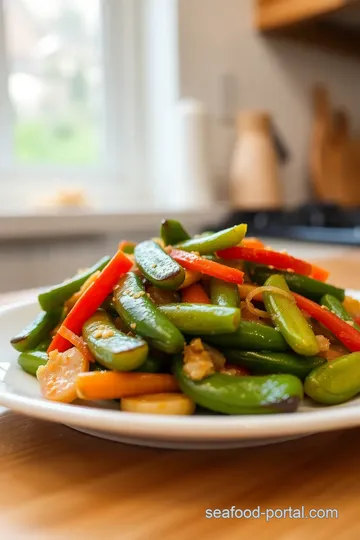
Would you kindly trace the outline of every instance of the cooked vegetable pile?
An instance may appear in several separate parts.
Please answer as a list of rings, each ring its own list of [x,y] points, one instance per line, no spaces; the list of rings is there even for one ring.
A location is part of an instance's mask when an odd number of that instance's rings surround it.
[[[39,303],[43,310],[33,322],[10,342],[20,354],[18,362],[24,371],[37,377],[44,399],[68,403],[77,400],[120,400],[120,410],[141,413],[185,415],[209,411],[226,414],[264,414],[296,411],[305,393],[318,403],[332,405],[348,401],[360,392],[360,302],[345,296],[344,290],[327,283],[328,271],[265,246],[257,238],[245,238],[247,226],[243,224],[215,233],[208,232],[191,238],[179,222],[166,219],[161,226],[161,237],[139,243],[122,241],[114,258],[105,257],[92,267],[40,294]]]

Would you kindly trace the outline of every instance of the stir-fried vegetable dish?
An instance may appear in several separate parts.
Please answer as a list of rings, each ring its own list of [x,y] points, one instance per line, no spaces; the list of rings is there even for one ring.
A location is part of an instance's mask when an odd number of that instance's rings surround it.
[[[258,238],[246,238],[247,226],[243,224],[215,233],[209,232],[191,237],[177,220],[164,220],[161,226],[160,237],[137,243],[122,240],[116,255],[102,259],[92,267],[41,293],[38,298],[41,311],[34,321],[11,340],[11,345],[20,353],[18,364],[26,373],[37,377],[43,398],[68,404],[76,400],[120,400],[121,411],[155,414],[188,415],[209,411],[224,414],[264,414],[296,411],[305,395],[323,405],[334,405],[348,401],[360,392],[360,302],[345,295],[345,290],[328,283],[329,274],[325,269],[265,246]]]

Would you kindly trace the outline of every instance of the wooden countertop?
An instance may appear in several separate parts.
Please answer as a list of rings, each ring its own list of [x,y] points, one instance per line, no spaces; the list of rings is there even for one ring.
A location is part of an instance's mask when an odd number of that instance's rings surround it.
[[[358,461],[360,442],[360,428],[323,434],[266,447],[221,451],[176,451],[142,448],[114,443],[90,437],[63,426],[33,419],[6,410],[0,417],[0,534],[3,539],[62,539],[181,540],[187,538],[235,540],[244,537],[281,540],[326,539],[359,539],[360,472]],[[205,509],[223,509],[233,507],[240,509],[261,507],[261,511],[290,508],[338,510],[338,519],[266,519],[206,519]],[[344,250],[344,257],[322,261],[332,272],[334,282],[349,287],[360,286],[360,250]],[[6,295],[0,301],[7,301],[11,298]]]

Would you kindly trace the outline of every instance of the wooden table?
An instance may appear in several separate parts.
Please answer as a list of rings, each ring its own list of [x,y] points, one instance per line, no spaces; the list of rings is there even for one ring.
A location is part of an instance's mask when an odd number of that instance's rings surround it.
[[[123,540],[220,539],[237,539],[245,537],[282,540],[323,539],[358,539],[360,535],[359,509],[360,503],[360,428],[323,434],[271,446],[227,451],[171,451],[127,446],[90,437],[63,426],[33,419],[6,410],[0,417],[0,539],[119,539]],[[338,509],[339,519],[266,519],[206,519],[204,510],[232,508],[242,509],[259,507],[263,510],[293,508]],[[359,284],[360,251],[344,252],[344,258],[324,262],[332,270],[334,281],[345,286],[354,287]]]

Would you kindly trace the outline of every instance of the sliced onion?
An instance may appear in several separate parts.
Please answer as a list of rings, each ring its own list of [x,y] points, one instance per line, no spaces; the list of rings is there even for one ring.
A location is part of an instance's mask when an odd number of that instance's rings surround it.
[[[271,318],[271,315],[268,314],[267,311],[256,308],[252,303],[252,299],[258,295],[264,292],[270,292],[278,294],[288,299],[293,303],[295,303],[295,300],[292,294],[277,287],[271,286],[261,286],[249,292],[245,300],[246,306],[249,311],[255,315],[261,318]]]

